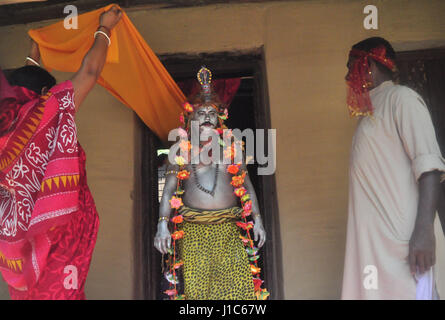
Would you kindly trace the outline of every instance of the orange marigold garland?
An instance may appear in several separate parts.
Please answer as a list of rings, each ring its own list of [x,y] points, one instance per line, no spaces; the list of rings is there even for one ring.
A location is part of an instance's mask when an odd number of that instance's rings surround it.
[[[176,163],[181,167],[176,177],[178,178],[177,183],[176,191],[169,201],[172,209],[175,209],[173,217],[170,220],[173,226],[173,230],[171,234],[172,242],[168,257],[166,261],[168,270],[165,274],[165,277],[169,283],[169,289],[163,292],[172,300],[185,300],[185,295],[178,292],[177,286],[179,282],[178,277],[178,271],[183,265],[183,261],[177,259],[178,257],[176,241],[182,239],[185,234],[183,230],[178,230],[178,225],[183,222],[183,216],[178,213],[179,208],[183,206],[182,197],[184,191],[182,188],[182,181],[189,178],[190,172],[184,169],[185,161],[182,157],[176,157],[175,159]]]
[[[230,166],[229,164],[227,171],[228,169],[228,172],[234,175],[238,173],[239,169],[239,165],[231,164]]]
[[[177,177],[179,180],[184,180],[189,178],[190,174],[191,173],[186,170],[180,170],[182,171],[178,172]]]
[[[179,282],[177,274],[179,268],[183,265],[183,261],[178,260],[176,241],[181,239],[186,235],[182,230],[178,230],[178,225],[183,222],[183,216],[178,213],[179,208],[183,206],[182,197],[184,191],[182,187],[183,181],[190,177],[190,172],[184,169],[187,161],[183,156],[175,156],[175,163],[179,166],[179,170],[176,176],[178,178],[176,191],[170,200],[169,200],[171,208],[175,210],[173,216],[170,220],[172,227],[172,231],[171,235],[172,239],[172,247],[168,250],[169,254],[166,262],[168,271],[164,275],[169,283],[169,289],[163,292],[172,300],[181,300],[185,299],[185,295],[178,292],[177,286]],[[182,126],[178,128],[178,131],[181,139],[179,147],[183,154],[188,154],[190,157],[191,144],[188,138],[189,124],[191,119],[191,115],[194,110],[194,106],[188,102],[184,102],[182,106],[184,111],[180,113],[180,122]],[[227,114],[223,112],[222,115],[227,117]],[[222,120],[220,119],[220,125]]]
[[[233,175],[231,184],[234,186],[234,194],[240,198],[242,209],[243,207],[242,220],[235,224],[243,230],[246,234],[239,236],[243,243],[249,256],[250,268],[253,276],[254,290],[257,300],[266,300],[270,294],[266,289],[261,287],[264,282],[260,276],[261,268],[258,267],[258,260],[260,256],[258,254],[258,248],[254,246],[254,242],[252,239],[250,231],[254,226],[254,221],[247,221],[247,217],[252,215],[252,201],[250,200],[250,196],[247,192],[246,188],[243,186],[245,177],[247,173],[246,171],[242,170],[241,174],[235,175],[240,171],[233,168],[236,167],[240,170],[240,165],[228,165],[227,171]],[[232,145],[229,149],[234,149]]]
[[[171,220],[173,223],[178,224],[183,222],[183,216],[181,215],[175,215]]]

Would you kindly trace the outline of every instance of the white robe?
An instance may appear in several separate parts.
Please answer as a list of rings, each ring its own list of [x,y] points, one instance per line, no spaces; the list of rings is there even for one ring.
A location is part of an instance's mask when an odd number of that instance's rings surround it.
[[[445,162],[441,155],[428,109],[420,96],[412,90],[404,86],[396,85],[391,81],[387,81],[370,91],[371,102],[374,108],[374,116],[360,119],[353,139],[350,160],[349,185],[349,200],[346,251],[343,280],[342,299],[416,299],[416,281],[410,273],[407,257],[409,250],[409,241],[414,228],[418,204],[418,180],[422,173],[436,170],[445,171]],[[429,287],[435,288],[432,269],[421,282],[434,284]],[[427,292],[432,299],[435,292]]]

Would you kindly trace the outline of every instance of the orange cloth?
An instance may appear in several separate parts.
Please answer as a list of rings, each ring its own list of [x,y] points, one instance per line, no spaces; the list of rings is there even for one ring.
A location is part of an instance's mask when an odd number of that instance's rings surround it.
[[[170,130],[179,126],[179,115],[182,110],[181,105],[186,99],[184,95],[156,56],[131,22],[124,11],[121,20],[112,31],[111,44],[108,51],[106,63],[98,82],[120,101],[135,111],[145,124],[162,140],[166,141]],[[99,24],[99,17],[102,12],[109,9],[112,5],[107,6],[78,16],[78,29],[65,29],[63,21],[38,29],[30,30],[29,35],[39,44],[42,62],[46,68],[69,72],[75,72],[80,68],[83,58],[94,42],[93,35]]]

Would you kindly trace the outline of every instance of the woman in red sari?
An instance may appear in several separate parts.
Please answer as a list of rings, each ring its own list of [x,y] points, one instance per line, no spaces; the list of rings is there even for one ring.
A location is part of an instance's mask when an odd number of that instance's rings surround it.
[[[26,66],[16,70],[10,75],[9,84],[0,69],[0,270],[9,287],[11,299],[85,299],[84,287],[97,235],[99,223],[98,216],[92,196],[87,186],[85,166],[85,154],[77,140],[77,133],[74,117],[76,111],[97,80],[104,66],[111,29],[120,21],[121,13],[115,6],[101,15],[94,43],[84,58],[81,67],[72,79],[56,85],[53,77],[38,66],[39,56],[38,46],[34,43]]]

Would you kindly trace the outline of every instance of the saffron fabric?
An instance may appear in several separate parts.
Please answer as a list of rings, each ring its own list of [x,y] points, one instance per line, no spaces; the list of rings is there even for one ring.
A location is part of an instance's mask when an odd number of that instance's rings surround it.
[[[111,38],[111,44],[108,50],[106,62],[98,82],[122,103],[134,110],[146,125],[162,140],[166,141],[170,130],[179,126],[179,115],[182,110],[181,105],[185,100],[184,95],[159,60],[131,22],[124,11],[121,19],[112,31]],[[99,17],[102,12],[109,9],[112,5],[101,8],[78,16],[78,29],[65,29],[63,21],[38,29],[30,30],[29,35],[39,44],[42,62],[45,68],[68,72],[76,72],[81,65],[82,60],[94,41],[93,35],[99,24]]]
[[[254,292],[254,284],[247,253],[240,238],[240,230],[233,221],[209,224],[188,222],[184,220],[178,227],[184,231],[184,237],[179,240],[179,252],[180,258],[183,262],[184,293],[187,300],[252,300],[256,299]],[[195,218],[201,214],[211,216],[212,210],[200,210],[182,206],[182,211]],[[220,215],[223,211],[228,216],[236,216],[238,211],[233,208],[222,210],[216,210]]]
[[[75,111],[73,99],[74,91],[70,80],[52,87],[46,95],[39,96],[25,88],[9,87],[0,69],[1,87],[0,90],[0,109],[6,101],[20,104],[18,115],[14,129],[0,138],[0,201],[2,213],[0,224],[0,270],[4,279],[10,285],[12,298],[83,298],[83,285],[88,269],[97,234],[98,216],[85,177],[85,155],[77,140],[77,133],[74,118]],[[68,264],[74,266],[77,271],[77,289],[66,289],[63,281],[67,276],[63,271]],[[19,100],[23,95],[23,91],[27,93],[28,101]]]
[[[435,281],[430,278],[424,278],[421,283],[422,288],[418,287],[415,278],[411,275],[407,259],[409,251],[409,243],[415,224],[419,199],[418,180],[423,173],[435,170],[445,171],[445,165],[437,141],[429,112],[421,97],[411,89],[386,81],[369,92],[374,111],[373,117],[364,117],[360,118],[353,140],[351,150],[349,180],[349,199],[346,252],[344,269],[342,299],[416,299],[417,290],[424,290],[423,282]],[[431,285],[429,295],[431,300],[435,295],[435,285]],[[426,277],[432,277],[434,273],[430,270]]]

